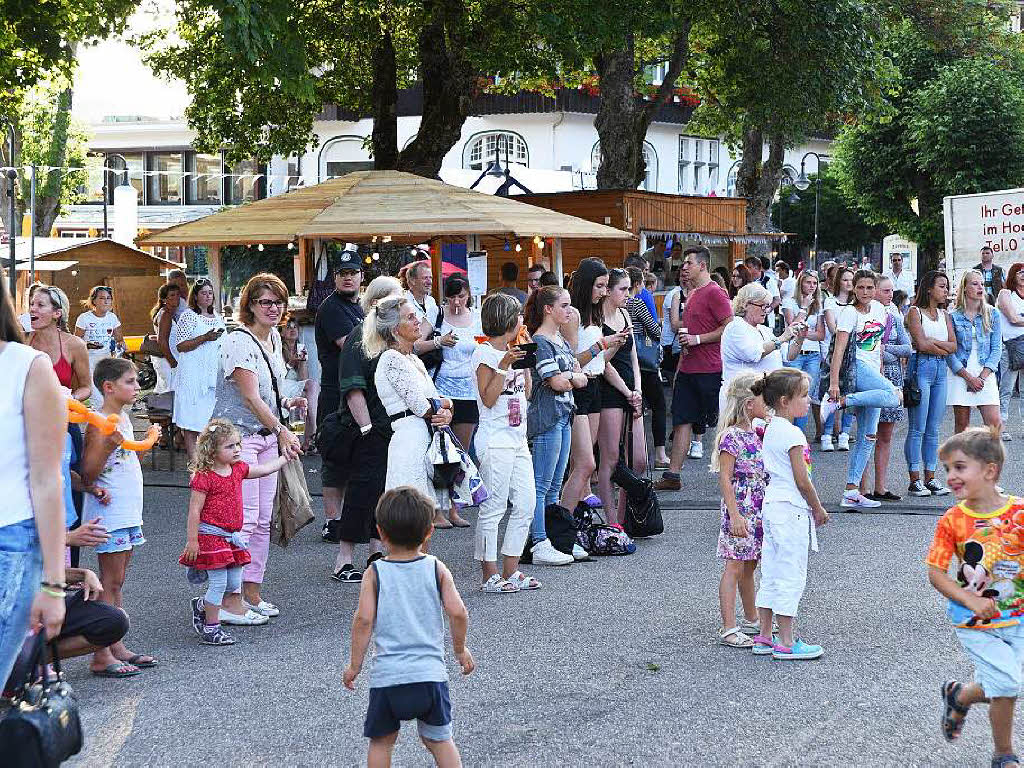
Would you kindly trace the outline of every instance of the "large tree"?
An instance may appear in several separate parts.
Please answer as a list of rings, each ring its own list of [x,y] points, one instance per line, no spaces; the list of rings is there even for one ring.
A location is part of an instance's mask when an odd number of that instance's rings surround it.
[[[835,172],[842,189],[870,221],[918,242],[924,265],[933,266],[943,245],[942,198],[947,195],[974,193],[1024,185],[1024,89],[1020,85],[1024,72],[1024,49],[1018,36],[1007,32],[1001,20],[993,17],[981,24],[963,25],[937,42],[909,22],[892,28],[885,45],[894,68],[884,102],[844,129],[836,142]]]
[[[437,176],[443,158],[459,138],[474,95],[478,76],[515,71],[522,75],[550,70],[550,63],[533,42],[539,17],[531,3],[510,3],[505,0],[283,0],[271,0],[258,4],[225,4],[216,0],[185,0],[176,4],[176,30],[148,37],[149,61],[157,72],[184,79],[193,100],[185,115],[197,134],[197,148],[226,148],[230,157],[267,159],[274,154],[293,154],[319,142],[312,125],[325,104],[335,105],[347,114],[374,117],[369,146],[376,168],[405,170],[427,176]],[[422,89],[422,120],[415,139],[402,149],[397,146],[397,90],[415,84]]]
[[[735,152],[738,148],[741,160],[737,170],[737,194],[748,198],[747,224],[750,231],[764,231],[770,224],[770,207],[782,179],[785,149],[833,126],[840,115],[860,107],[866,101],[876,60],[873,46],[875,22],[867,0],[726,0],[714,4],[700,25],[693,48],[693,74],[702,102],[695,121],[695,128],[724,136]]]

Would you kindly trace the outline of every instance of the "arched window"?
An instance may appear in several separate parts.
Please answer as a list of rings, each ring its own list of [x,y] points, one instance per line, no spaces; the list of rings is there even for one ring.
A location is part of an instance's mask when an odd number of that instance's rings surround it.
[[[318,155],[318,181],[339,177],[355,171],[372,170],[375,165],[365,146],[365,137],[356,135],[340,135],[328,139],[322,143]]]
[[[658,157],[653,145],[645,141],[643,147],[643,157],[646,167],[646,171],[644,181],[637,187],[646,191],[657,191],[658,165]],[[598,170],[602,161],[600,146],[600,142],[595,142],[592,149],[591,158],[591,169],[595,174]]]
[[[482,170],[497,157],[503,164],[507,155],[509,161],[529,168],[529,152],[528,147],[523,137],[516,133],[509,131],[496,131],[477,134],[471,137],[464,146],[463,157],[463,167],[469,169]]]

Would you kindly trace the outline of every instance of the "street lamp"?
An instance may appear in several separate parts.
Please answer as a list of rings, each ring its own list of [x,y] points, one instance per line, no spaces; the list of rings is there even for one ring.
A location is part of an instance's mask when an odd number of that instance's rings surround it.
[[[13,301],[16,294],[16,247],[15,228],[16,208],[15,188],[17,177],[14,154],[16,139],[14,125],[8,120],[4,120],[7,130],[8,156],[11,167],[7,169],[5,174],[8,181],[7,194],[9,198],[9,276],[8,274],[11,301]]]
[[[111,171],[118,172],[118,170],[108,166],[108,161],[112,158],[120,158],[124,165],[124,185],[129,185],[128,162],[124,155],[117,153],[106,154],[103,163],[103,237],[108,237],[108,173]]]
[[[811,184],[806,174],[805,167],[806,159],[812,155],[816,158],[818,170],[815,181],[814,241],[809,261],[811,267],[816,266],[816,259],[818,251],[819,231],[819,211],[821,166],[823,159],[830,159],[830,155],[809,151],[801,159],[800,172],[794,184],[798,190],[805,191]]]

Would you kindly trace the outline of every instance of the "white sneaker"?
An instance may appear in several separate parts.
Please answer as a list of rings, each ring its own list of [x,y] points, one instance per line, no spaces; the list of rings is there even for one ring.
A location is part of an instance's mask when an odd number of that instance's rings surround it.
[[[277,606],[265,600],[261,600],[259,604],[255,605],[245,602],[246,607],[253,612],[269,617],[276,617],[281,613]]]
[[[568,565],[574,562],[574,556],[562,552],[554,548],[549,539],[544,539],[531,547],[531,552],[533,556],[533,563],[536,565],[542,565],[559,566]]]
[[[840,451],[850,451],[850,434],[842,432],[838,435],[836,449]]]
[[[830,435],[823,435],[821,439],[821,450],[824,452],[833,452],[835,449],[833,442],[833,437]]]
[[[691,440],[687,455],[689,458],[696,459],[702,459],[704,455],[702,440]]]
[[[881,507],[881,502],[869,499],[861,494],[857,491],[850,491],[845,493],[841,502],[841,507],[846,508],[857,508],[866,509]]]
[[[247,610],[245,614],[240,615],[231,613],[221,608],[220,615],[220,620],[222,624],[250,626],[266,625],[269,621],[269,617],[255,612],[252,610]]]
[[[1004,431],[1002,434],[1002,440],[1006,442],[1009,442],[1013,440],[1012,436],[1008,431]]]
[[[573,550],[572,554],[574,559],[578,561],[585,560],[589,558],[589,553],[580,545],[577,543],[573,545]]]
[[[820,412],[821,420],[823,424],[827,421],[829,417],[833,415],[839,408],[838,402],[834,401],[827,394],[821,399]]]

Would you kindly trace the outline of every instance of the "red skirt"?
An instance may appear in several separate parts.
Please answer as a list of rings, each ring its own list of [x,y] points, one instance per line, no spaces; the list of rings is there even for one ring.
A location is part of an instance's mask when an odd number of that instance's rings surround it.
[[[237,547],[221,536],[199,534],[198,538],[199,548],[199,553],[194,563],[188,563],[179,558],[179,564],[202,570],[217,570],[230,567],[249,564],[251,560],[250,554],[247,550]]]

